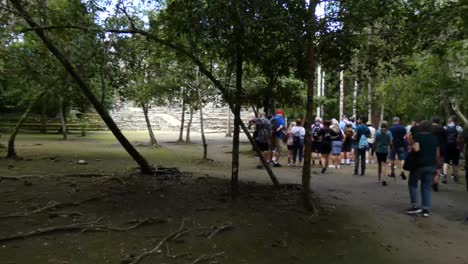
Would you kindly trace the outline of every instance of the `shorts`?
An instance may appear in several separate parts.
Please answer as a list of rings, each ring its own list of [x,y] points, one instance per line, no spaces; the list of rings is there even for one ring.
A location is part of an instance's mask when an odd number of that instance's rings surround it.
[[[283,140],[282,139],[275,136],[274,141],[271,145],[270,147],[270,151],[272,151],[281,152],[283,143]]]
[[[340,141],[332,141],[332,147],[331,154],[334,155],[339,155],[341,154],[342,146],[342,142]]]
[[[323,143],[321,144],[320,153],[323,154],[330,154],[331,150],[332,150],[332,146],[331,143]]]
[[[293,150],[294,148],[294,146],[292,145],[287,145],[287,149],[289,150]]]
[[[384,162],[385,164],[387,161],[388,153],[382,153],[376,152],[377,159],[378,163]]]
[[[342,152],[351,152],[351,148],[352,148],[351,140],[346,140],[342,145],[341,153]]]
[[[317,141],[312,141],[311,147],[311,151],[317,153],[319,153],[321,148],[321,143],[323,142]]]
[[[256,140],[257,141],[255,141],[260,150],[264,152],[269,150],[269,144],[267,143],[260,142]]]
[[[407,155],[407,152],[404,146],[396,148],[394,148],[391,152],[389,158],[390,160],[394,161],[396,157],[396,155],[398,155],[398,159],[401,160],[405,160]]]
[[[451,164],[454,165],[459,165],[460,151],[457,147],[456,145],[447,145],[446,148],[446,153],[444,161],[445,163],[450,164],[452,162]]]

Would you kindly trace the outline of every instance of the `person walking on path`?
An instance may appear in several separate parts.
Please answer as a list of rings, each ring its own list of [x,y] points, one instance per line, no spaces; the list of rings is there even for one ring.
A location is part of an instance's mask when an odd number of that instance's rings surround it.
[[[296,122],[291,122],[288,128],[287,135],[287,143],[286,141],[288,152],[288,166],[292,166],[293,148],[294,148],[293,143],[293,139],[292,135],[291,130],[295,125],[296,127]]]
[[[429,215],[431,204],[431,188],[433,180],[433,177],[436,171],[436,163],[439,157],[439,149],[436,136],[432,132],[432,123],[426,120],[421,122],[418,129],[418,133],[414,135],[411,144],[411,151],[416,153],[415,166],[410,172],[408,183],[411,207],[407,210],[407,214],[418,214],[422,213],[423,217],[428,217]],[[421,206],[419,206],[419,199],[418,184],[421,180]]]
[[[388,129],[392,133],[393,139],[393,148],[391,152],[389,157],[391,162],[391,173],[388,175],[391,177],[395,177],[395,160],[397,155],[400,161],[402,170],[400,175],[403,180],[406,180],[406,175],[402,168],[407,155],[407,144],[406,139],[407,131],[404,126],[400,124],[400,119],[397,117],[393,117],[393,125]]]
[[[369,148],[367,152],[366,163],[368,163],[372,164],[373,162],[373,157],[375,150],[375,144],[374,146],[375,141],[375,137],[376,129],[373,127],[371,122],[369,120],[366,124],[370,131],[370,136],[367,140],[369,144]]]
[[[297,167],[295,166],[302,167],[303,156],[304,144],[304,139],[306,131],[302,125],[302,121],[298,118],[296,121],[296,126],[295,126],[291,129],[291,133],[293,138],[293,167]],[[297,159],[298,163],[296,164]]]
[[[447,184],[447,178],[448,166],[451,165],[452,167],[452,175],[455,182],[459,182],[458,175],[458,168],[460,156],[460,151],[463,145],[463,129],[456,124],[456,117],[454,116],[449,117],[447,126],[444,127],[446,131],[446,155],[444,159],[443,173],[442,178],[442,183]]]
[[[285,125],[284,114],[283,110],[279,109],[276,114],[277,115],[272,118],[271,118],[270,122],[272,130],[271,131],[271,150],[270,157],[274,167],[281,167],[280,162],[279,164],[280,154],[282,149],[284,133]]]
[[[368,151],[369,145],[367,140],[370,136],[370,131],[368,127],[364,123],[364,117],[359,117],[356,121],[356,125],[354,139],[354,153],[355,159],[354,176],[358,175],[359,163],[361,163],[361,171],[360,175],[363,176],[365,175],[366,163],[365,164],[366,154],[367,149]]]
[[[435,175],[434,176],[432,188],[436,193],[439,189],[439,180],[441,175],[442,177],[443,173],[443,167],[444,161],[446,154],[446,141],[447,137],[446,134],[446,130],[441,126],[440,122],[440,118],[436,117],[432,117],[432,130],[437,139],[437,141],[439,148],[439,158],[436,165],[437,170]]]
[[[382,182],[383,187],[387,185],[386,180],[382,180],[383,176],[386,176],[386,168],[387,168],[386,164],[388,155],[392,146],[393,137],[390,131],[388,131],[388,124],[384,121],[381,125],[380,129],[376,131],[375,136],[375,150],[377,158],[378,168],[378,182]]]
[[[271,126],[269,120],[265,117],[265,113],[262,113],[260,117],[258,118],[254,118],[249,121],[249,130],[251,126],[251,125],[255,123],[255,130],[253,135],[255,140],[255,142],[259,148],[261,150],[266,161],[268,161],[269,155],[269,143],[271,131]],[[259,169],[263,168],[263,165],[260,158],[257,167]]]

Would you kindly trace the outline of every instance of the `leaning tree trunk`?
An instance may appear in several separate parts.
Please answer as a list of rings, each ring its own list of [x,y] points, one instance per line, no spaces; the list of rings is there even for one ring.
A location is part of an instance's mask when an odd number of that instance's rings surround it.
[[[20,128],[25,121],[30,111],[35,104],[44,96],[45,92],[42,92],[34,98],[16,125],[11,135],[10,136],[8,143],[8,147],[7,154],[6,158],[16,158],[17,154],[15,148],[15,140]]]
[[[61,131],[63,136],[63,140],[67,140],[68,139],[67,128],[66,121],[63,109],[64,109],[63,104],[63,98],[61,95],[59,98],[59,113],[61,124]]]
[[[186,133],[186,143],[191,143],[190,133],[191,131],[191,125],[192,125],[194,109],[192,105],[190,105],[189,110],[189,119],[187,124]]]
[[[89,86],[71,63],[53,43],[50,38],[46,36],[44,32],[23,7],[20,0],[11,0],[11,2],[25,21],[33,28],[37,35],[41,38],[45,45],[58,60],[72,77],[74,78],[83,94],[85,95],[94,107],[108,127],[122,146],[139,165],[142,173],[146,173],[149,174],[154,172],[154,170],[147,161],[134,147],[122,133],[104,106],[99,101],[93,93]]]
[[[183,91],[182,94],[182,107],[181,122],[179,136],[178,142],[180,143],[184,142],[183,139],[183,135],[185,119],[186,102],[185,97],[185,91]]]
[[[142,109],[144,114],[145,119],[147,126],[148,131],[150,139],[150,146],[155,147],[159,146],[159,145],[154,134],[148,114],[149,107],[147,105],[143,105]]]
[[[314,82],[316,67],[316,60],[314,47],[315,23],[309,23],[308,28],[309,38],[307,43],[306,60],[307,70],[306,74],[307,92],[307,99],[305,121],[304,126],[306,130],[305,141],[305,145],[304,162],[302,174],[302,186],[303,190],[302,194],[302,198],[305,208],[312,211],[316,211],[316,209],[312,202],[310,186],[311,170],[311,126],[314,122],[313,110]],[[315,17],[316,1],[318,0],[311,0],[308,11],[309,19],[308,21],[316,21]],[[317,87],[320,91],[320,86]]]

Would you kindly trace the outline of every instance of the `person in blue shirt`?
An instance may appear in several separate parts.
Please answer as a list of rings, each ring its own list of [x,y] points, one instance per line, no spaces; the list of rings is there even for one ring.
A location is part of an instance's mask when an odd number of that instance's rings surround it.
[[[395,161],[397,154],[400,161],[402,170],[400,175],[403,180],[406,180],[406,176],[403,170],[404,161],[407,155],[407,144],[406,140],[407,132],[406,128],[400,124],[400,120],[399,117],[393,117],[393,125],[389,129],[393,137],[393,147],[390,154],[389,158],[391,162],[391,173],[387,176],[391,177],[395,177]]]
[[[281,167],[280,163],[279,162],[280,155],[282,148],[283,142],[283,138],[285,134],[285,125],[284,114],[283,110],[279,109],[274,117],[270,119],[271,128],[272,130],[271,134],[272,138],[271,140],[270,155],[270,159],[273,163],[274,168],[275,167]]]
[[[356,121],[356,126],[354,136],[354,157],[355,161],[354,176],[358,175],[359,164],[361,160],[361,176],[364,176],[366,167],[365,158],[366,160],[366,152],[368,148],[367,138],[370,137],[370,131],[365,122],[363,117],[358,117]],[[365,146],[361,146],[361,137],[363,136],[366,138],[364,143],[367,143],[367,147]]]

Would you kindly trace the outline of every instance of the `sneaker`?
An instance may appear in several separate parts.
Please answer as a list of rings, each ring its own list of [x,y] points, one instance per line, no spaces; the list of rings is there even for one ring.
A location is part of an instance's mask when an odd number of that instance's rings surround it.
[[[337,167],[335,168],[340,169],[341,167],[341,165],[337,165]]]
[[[414,206],[406,210],[406,213],[411,215],[414,214],[418,214],[422,212],[423,212],[423,210],[417,207],[414,207]]]
[[[325,174],[326,170],[326,168],[322,168],[321,173],[324,174]]]
[[[276,162],[276,163],[273,164],[273,167],[282,167],[282,165],[280,165],[280,164]]]
[[[356,170],[352,175],[353,176],[358,176],[358,174]]]
[[[390,173],[386,176],[393,178],[395,178],[395,174],[394,173]]]
[[[264,167],[261,165],[257,165],[256,168],[258,169],[262,169]]]
[[[289,162],[287,166],[289,167],[294,166],[290,163]]]
[[[429,215],[429,211],[427,209],[423,209],[422,212],[422,216],[424,217],[428,217]]]
[[[384,179],[382,182],[382,186],[387,186],[387,183]]]
[[[453,178],[454,182],[459,183],[459,177],[457,176],[453,176]]]
[[[406,180],[407,177],[406,176],[404,172],[402,171],[400,175],[402,179],[402,180]]]
[[[442,176],[442,181],[440,181],[444,184],[447,184],[447,176],[444,174],[440,174],[441,178]]]
[[[433,183],[432,186],[432,188],[434,192],[438,192],[439,191],[438,187],[438,183]]]

